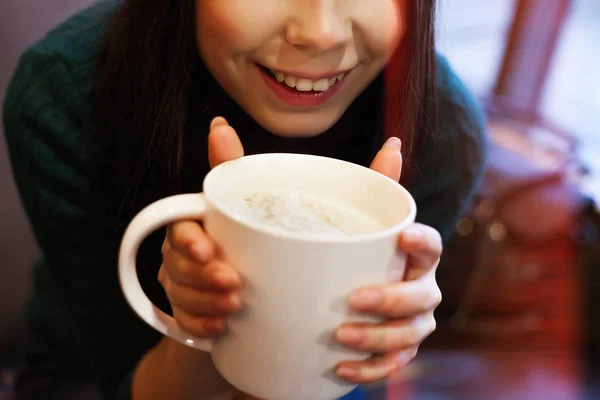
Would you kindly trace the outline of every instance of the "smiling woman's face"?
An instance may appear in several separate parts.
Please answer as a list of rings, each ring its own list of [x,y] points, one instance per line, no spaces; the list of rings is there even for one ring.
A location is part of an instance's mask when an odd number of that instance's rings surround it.
[[[214,77],[233,99],[264,128],[278,135],[288,137],[307,137],[319,135],[336,123],[352,102],[380,72],[404,35],[406,24],[406,0],[196,0],[197,24],[197,42],[201,56]]]

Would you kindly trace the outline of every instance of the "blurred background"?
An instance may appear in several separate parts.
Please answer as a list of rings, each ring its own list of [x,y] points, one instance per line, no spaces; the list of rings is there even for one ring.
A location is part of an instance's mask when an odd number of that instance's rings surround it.
[[[438,315],[439,327],[433,337],[425,342],[417,361],[385,389],[372,387],[372,399],[489,399],[568,400],[600,397],[593,384],[600,338],[597,319],[592,311],[599,292],[600,245],[598,241],[600,181],[600,0],[439,0],[437,41],[439,52],[445,55],[465,83],[482,101],[490,118],[490,158],[486,179],[474,206],[457,225],[455,234],[447,248],[439,276],[445,299]],[[13,184],[5,144],[0,136],[0,315],[0,400],[13,379],[13,358],[23,347],[23,309],[29,286],[30,267],[38,252]],[[93,0],[1,0],[0,9],[0,92],[2,98],[20,53],[53,26]]]

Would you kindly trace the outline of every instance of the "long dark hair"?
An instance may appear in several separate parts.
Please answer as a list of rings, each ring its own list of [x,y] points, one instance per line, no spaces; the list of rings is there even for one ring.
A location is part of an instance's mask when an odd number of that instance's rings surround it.
[[[215,103],[211,97],[223,97],[199,58],[195,41],[195,0],[125,0],[110,21],[99,56],[96,93],[98,104],[96,145],[102,180],[120,226],[126,224],[137,211],[156,199],[186,190],[199,190],[198,181],[208,169],[204,152],[209,118],[225,113],[222,108],[208,111]],[[436,125],[434,25],[435,0],[410,0],[409,5],[408,32],[385,71],[354,103],[353,107],[362,107],[360,123],[346,124],[359,132],[353,145],[362,152],[351,161],[367,163],[387,136],[395,135],[402,138],[405,167],[418,155],[419,141],[433,135]],[[411,173],[404,170],[403,179],[406,184]],[[358,119],[355,112],[347,112],[350,118]],[[240,131],[243,126],[231,124]]]

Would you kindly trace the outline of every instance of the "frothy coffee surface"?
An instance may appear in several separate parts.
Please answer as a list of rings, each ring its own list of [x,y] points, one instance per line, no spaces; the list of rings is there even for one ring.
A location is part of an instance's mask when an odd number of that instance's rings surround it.
[[[370,216],[336,199],[325,199],[299,192],[271,191],[272,192],[255,193],[229,205],[230,209],[239,218],[290,232],[309,235],[346,236],[371,233],[383,230],[382,226]]]

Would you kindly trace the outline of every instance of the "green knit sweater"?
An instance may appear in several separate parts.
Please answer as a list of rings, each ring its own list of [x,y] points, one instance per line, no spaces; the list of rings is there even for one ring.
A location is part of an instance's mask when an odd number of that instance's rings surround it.
[[[27,311],[36,351],[82,372],[97,384],[108,399],[129,399],[131,374],[140,358],[159,340],[159,335],[137,318],[127,305],[119,289],[116,262],[120,236],[107,228],[105,205],[92,180],[95,175],[88,145],[90,130],[84,128],[91,117],[94,105],[92,90],[96,51],[108,18],[116,11],[116,2],[101,2],[75,15],[50,32],[22,55],[7,93],[4,105],[4,126],[14,174],[22,201],[42,253],[34,271],[34,290]],[[418,166],[420,177],[411,189],[416,198],[419,211],[418,220],[435,227],[446,235],[450,232],[457,218],[469,203],[482,173],[485,150],[485,121],[480,108],[444,60],[439,56],[437,85],[439,98],[439,146],[444,148],[434,162]]]

